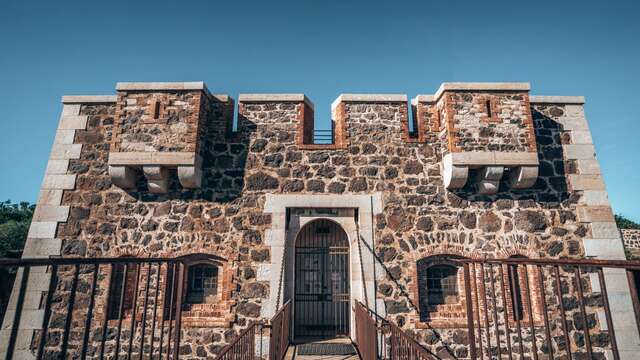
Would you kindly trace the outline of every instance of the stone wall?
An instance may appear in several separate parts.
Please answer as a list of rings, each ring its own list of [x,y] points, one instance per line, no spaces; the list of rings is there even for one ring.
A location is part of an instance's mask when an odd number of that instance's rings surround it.
[[[69,207],[69,217],[57,227],[56,238],[62,241],[62,256],[177,256],[192,253],[214,254],[227,259],[220,265],[225,276],[219,301],[208,316],[192,316],[184,328],[181,352],[200,359],[217,352],[251,321],[259,318],[266,299],[280,290],[257,278],[260,267],[274,261],[266,234],[272,223],[271,215],[263,213],[266,194],[344,195],[381,193],[383,211],[374,217],[375,248],[362,251],[374,251],[383,271],[377,276],[377,295],[390,319],[437,353],[466,358],[466,323],[457,310],[439,312],[427,322],[420,319],[417,261],[433,255],[452,255],[473,258],[503,258],[515,255],[537,258],[580,258],[585,256],[585,239],[593,237],[592,221],[581,216],[580,209],[585,200],[585,191],[572,189],[568,177],[576,172],[566,148],[568,131],[560,119],[564,113],[563,105],[529,104],[520,93],[489,97],[493,114],[487,118],[480,94],[451,94],[457,105],[448,106],[461,114],[455,121],[466,130],[457,132],[455,146],[468,150],[481,148],[509,151],[536,151],[539,163],[539,177],[530,189],[514,189],[503,179],[496,194],[480,195],[471,183],[453,191],[444,188],[440,164],[443,156],[450,148],[447,137],[440,136],[437,106],[415,104],[417,134],[408,133],[407,100],[390,97],[344,97],[334,105],[342,119],[339,147],[306,147],[299,121],[312,119],[313,109],[303,97],[240,97],[237,132],[229,133],[231,101],[206,96],[201,106],[207,111],[197,152],[202,158],[202,185],[194,189],[182,188],[172,176],[166,194],[150,193],[141,177],[133,189],[125,190],[112,184],[108,171],[108,158],[116,130],[131,143],[145,142],[145,133],[160,125],[145,125],[145,115],[117,126],[118,107],[139,105],[147,108],[149,98],[119,94],[117,104],[83,104],[79,113],[87,118],[86,128],[77,131],[73,143],[82,145],[78,158],[69,161],[68,171],[76,177],[74,186],[63,193],[62,204]],[[153,152],[185,146],[178,135],[147,144]],[[177,106],[192,104],[192,94],[165,100]],[[182,120],[167,117],[168,132]],[[97,319],[104,316],[104,304],[96,304]],[[48,342],[48,349],[54,353],[58,342]],[[193,115],[196,107],[176,112]],[[598,334],[599,324],[589,324]],[[69,284],[61,283],[60,292]],[[57,306],[64,306],[63,296]]]
[[[622,238],[623,240],[625,249],[627,253],[627,257],[631,259],[640,259],[640,229],[621,229]]]

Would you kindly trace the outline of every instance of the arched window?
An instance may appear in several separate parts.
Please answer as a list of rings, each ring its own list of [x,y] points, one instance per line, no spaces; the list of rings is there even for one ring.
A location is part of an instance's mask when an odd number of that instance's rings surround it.
[[[218,292],[218,269],[215,265],[209,264],[195,264],[188,267],[187,291],[186,298],[187,303],[194,304],[211,303],[215,301],[215,298]]]
[[[138,272],[138,266],[135,264],[125,264],[119,263],[113,265],[113,272],[109,287],[108,320],[119,319],[121,314],[125,316],[130,313],[134,306],[135,290],[135,283]],[[122,299],[122,310],[120,306]]]
[[[454,256],[434,256],[421,259],[417,262],[418,288],[418,296],[421,321],[426,321],[443,316],[446,313],[458,312],[461,302],[459,287],[461,273],[460,268],[453,260],[460,257]]]

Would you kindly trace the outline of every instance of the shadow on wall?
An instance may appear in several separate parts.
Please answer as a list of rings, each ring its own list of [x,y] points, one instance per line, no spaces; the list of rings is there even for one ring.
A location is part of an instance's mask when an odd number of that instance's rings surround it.
[[[470,201],[486,201],[491,202],[502,199],[509,200],[531,200],[552,207],[557,206],[566,201],[571,201],[567,186],[561,136],[563,129],[559,123],[536,110],[532,109],[539,163],[540,161],[538,178],[534,186],[528,189],[511,189],[507,181],[509,174],[508,169],[504,174],[497,195],[482,195],[478,194],[474,184],[478,172],[470,169],[469,180],[464,188],[451,191],[456,195],[463,199]]]
[[[154,194],[149,192],[144,177],[139,177],[136,190],[129,193],[140,201],[155,202],[174,200],[201,200],[219,203],[230,202],[240,197],[244,186],[244,178],[252,132],[256,132],[256,125],[241,115],[239,119],[237,132],[229,132],[223,138],[216,127],[227,121],[208,121],[205,133],[200,141],[200,154],[202,158],[202,185],[200,189],[186,189],[180,186],[175,169],[170,169],[170,177],[169,191],[165,194]],[[226,115],[217,110],[213,112],[213,117],[233,116],[233,114]]]

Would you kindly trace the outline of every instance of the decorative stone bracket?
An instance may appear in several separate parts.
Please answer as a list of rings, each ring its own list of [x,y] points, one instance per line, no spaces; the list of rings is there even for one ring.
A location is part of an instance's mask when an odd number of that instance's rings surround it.
[[[168,191],[169,177],[169,168],[177,168],[177,173],[179,181],[184,188],[199,188],[201,185],[201,157],[192,152],[111,152],[109,155],[109,173],[114,184],[124,189],[131,189],[135,188],[138,177],[141,170],[148,182],[148,188],[151,193],[165,193]]]
[[[445,187],[449,189],[456,189],[464,187],[467,182],[470,169],[478,169],[478,175],[476,179],[476,185],[479,193],[488,195],[497,193],[505,168],[510,168],[509,181],[511,188],[518,189],[529,188],[535,184],[538,174],[538,160],[537,153],[529,152],[520,153],[506,152],[473,152],[451,153],[444,155],[441,166]]]

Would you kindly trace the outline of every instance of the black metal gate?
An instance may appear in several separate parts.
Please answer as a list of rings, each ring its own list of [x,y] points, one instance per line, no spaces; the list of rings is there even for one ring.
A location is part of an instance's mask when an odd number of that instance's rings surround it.
[[[295,288],[294,331],[296,338],[330,338],[349,335],[349,294],[350,290],[349,281],[349,247],[347,235],[339,225],[329,220],[316,220],[303,227],[298,235],[296,240],[295,263]]]

